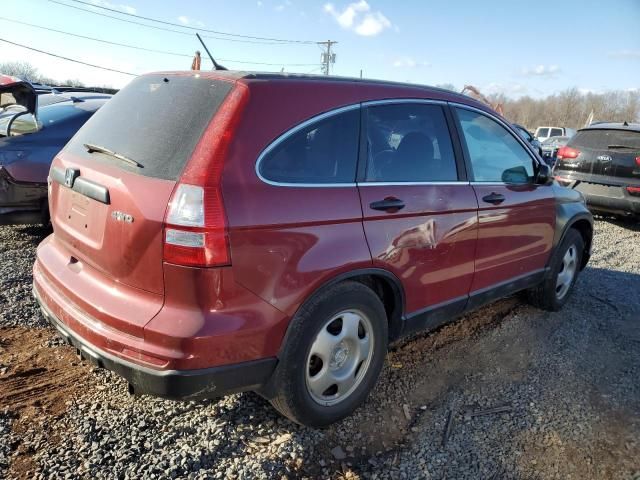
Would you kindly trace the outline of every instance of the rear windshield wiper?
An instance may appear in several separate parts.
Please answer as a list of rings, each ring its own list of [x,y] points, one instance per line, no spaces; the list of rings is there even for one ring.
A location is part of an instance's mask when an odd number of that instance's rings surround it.
[[[623,145],[616,144],[612,145],[608,145],[608,148],[611,149],[623,149],[640,150],[640,147],[636,147],[627,145]]]
[[[130,164],[139,168],[144,168],[144,166],[138,162],[127,157],[121,154],[117,153],[102,146],[97,145],[88,143],[85,143],[84,146],[89,153],[96,152],[105,154],[113,157],[126,163]]]

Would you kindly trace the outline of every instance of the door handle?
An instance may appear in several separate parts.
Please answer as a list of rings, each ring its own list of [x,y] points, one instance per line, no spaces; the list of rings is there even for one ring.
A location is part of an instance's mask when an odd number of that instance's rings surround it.
[[[482,198],[483,201],[489,203],[496,205],[502,203],[505,199],[504,195],[493,192],[491,194],[487,195]]]
[[[377,201],[370,203],[370,208],[376,210],[389,211],[393,212],[401,209],[405,207],[405,203],[401,200],[393,197],[390,197],[383,200]]]

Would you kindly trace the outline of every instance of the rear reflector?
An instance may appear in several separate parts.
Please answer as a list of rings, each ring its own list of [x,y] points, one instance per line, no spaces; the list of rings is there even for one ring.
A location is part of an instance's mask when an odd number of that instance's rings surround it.
[[[164,233],[164,261],[180,265],[199,267],[207,267],[229,265],[231,261],[228,242],[227,224],[220,183],[224,164],[231,141],[235,136],[238,125],[249,95],[246,85],[238,84],[228,95],[211,121],[188,162],[172,195],[165,220]]]
[[[577,158],[580,153],[580,151],[571,147],[564,146],[559,149],[557,153],[557,159],[559,160],[568,159],[572,159]]]
[[[640,187],[627,186],[626,189],[629,193],[630,194],[636,196],[640,196]]]
[[[184,231],[173,229],[166,229],[166,243],[173,245],[186,247],[203,248],[205,245],[205,234],[201,232]]]

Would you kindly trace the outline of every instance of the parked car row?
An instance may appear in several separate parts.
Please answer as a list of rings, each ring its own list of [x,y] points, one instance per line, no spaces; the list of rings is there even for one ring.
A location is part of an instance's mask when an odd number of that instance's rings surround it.
[[[36,90],[31,84],[12,77],[0,76],[0,224],[27,223],[48,223],[47,180],[51,163],[54,157],[86,121],[109,99],[111,95],[86,91],[66,91],[62,93],[40,88]]]
[[[361,404],[375,384],[390,343],[420,330],[431,329],[494,299],[525,289],[532,304],[551,311],[561,309],[591,254],[593,220],[579,192],[559,186],[530,143],[490,108],[463,95],[433,88],[365,80],[234,72],[168,72],[139,76],[97,111],[56,156],[50,169],[49,204],[53,233],[38,246],[33,291],[44,315],[83,357],[126,378],[132,392],[177,399],[214,397],[252,389],[270,400],[276,409],[298,423],[321,427],[345,417]]]

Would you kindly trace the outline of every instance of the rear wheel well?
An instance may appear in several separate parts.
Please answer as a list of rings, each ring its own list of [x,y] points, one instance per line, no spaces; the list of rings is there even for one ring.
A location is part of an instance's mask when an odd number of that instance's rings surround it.
[[[584,219],[579,219],[569,227],[578,231],[582,237],[584,242],[584,251],[582,256],[581,269],[585,267],[589,259],[589,252],[590,252],[593,234],[593,228],[591,224],[588,220]]]
[[[379,297],[383,304],[387,316],[388,322],[389,340],[392,341],[396,339],[400,336],[402,328],[402,315],[403,297],[400,288],[395,282],[384,275],[368,274],[363,274],[347,278],[345,281],[353,281],[361,283],[369,288]]]

